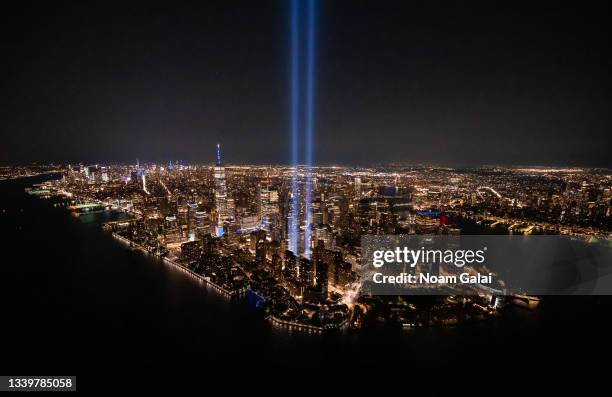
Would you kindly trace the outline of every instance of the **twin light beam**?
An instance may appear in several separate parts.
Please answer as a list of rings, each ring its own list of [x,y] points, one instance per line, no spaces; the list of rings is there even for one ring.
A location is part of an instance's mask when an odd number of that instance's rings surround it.
[[[312,201],[312,174],[311,170],[313,149],[313,112],[315,48],[315,18],[316,0],[301,1],[297,0],[290,0],[290,25],[291,37],[290,46],[291,130],[291,156],[293,171],[291,182],[291,189],[289,223],[289,250],[298,256],[298,246],[300,218],[300,194],[298,181],[300,160],[304,161],[306,176],[303,194],[305,231],[304,236],[304,256],[310,259],[311,232],[312,216],[310,208]],[[302,23],[305,23],[305,51],[303,50]],[[301,82],[305,87],[305,95],[301,95]],[[304,151],[300,154],[300,144],[303,140],[304,144]],[[302,63],[300,55],[305,52],[306,58]],[[305,68],[305,75],[301,74],[301,68]],[[303,100],[303,108],[299,107]],[[303,159],[299,156],[303,154]]]

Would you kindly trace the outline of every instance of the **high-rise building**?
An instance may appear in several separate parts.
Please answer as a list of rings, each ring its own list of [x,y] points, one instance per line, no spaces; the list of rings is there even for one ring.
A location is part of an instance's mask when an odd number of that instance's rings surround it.
[[[195,211],[194,218],[196,235],[200,237],[210,233],[211,228],[209,216],[205,211]]]
[[[269,223],[270,219],[279,213],[279,199],[278,190],[272,187],[269,180],[263,180],[260,185],[260,200],[259,207],[261,222],[264,226]]]
[[[355,177],[354,181],[355,199],[359,200],[361,197],[362,192],[361,194],[362,187],[361,178],[359,177]]]
[[[216,164],[214,168],[215,196],[217,219],[217,225],[215,229],[215,234],[219,237],[223,235],[223,223],[229,219],[229,216],[227,200],[227,191],[226,186],[225,169],[221,162],[220,145],[217,143],[217,153]]]
[[[243,233],[249,232],[259,228],[260,224],[260,217],[257,215],[247,215],[245,216],[241,216],[239,219],[240,227],[240,231]]]
[[[298,226],[298,217],[299,215],[296,203],[298,198],[294,196],[293,193],[289,193],[288,198],[287,226],[288,233],[287,244],[287,250],[292,252],[294,255],[298,255],[298,243],[299,239]]]
[[[106,183],[107,182],[109,181],[108,170],[108,168],[104,166],[102,167],[101,168],[101,177],[102,181]]]

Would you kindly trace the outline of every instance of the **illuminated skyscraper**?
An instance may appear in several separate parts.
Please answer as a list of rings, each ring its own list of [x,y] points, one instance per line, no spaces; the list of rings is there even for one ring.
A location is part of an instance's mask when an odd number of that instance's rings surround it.
[[[217,218],[217,226],[215,232],[216,235],[220,237],[223,233],[223,223],[229,219],[229,215],[227,201],[227,194],[225,172],[224,166],[221,163],[220,146],[221,145],[217,144],[217,155],[216,164],[214,168],[215,195]]]
[[[297,198],[291,192],[288,197],[287,229],[288,233],[287,250],[292,252],[294,255],[298,255],[298,241],[299,237],[298,230],[298,215]]]
[[[194,215],[195,226],[197,231],[201,233],[206,229],[208,229],[210,225],[209,218],[208,214],[204,211],[196,211]]]
[[[106,183],[107,182],[109,181],[108,170],[108,168],[104,166],[102,167],[101,168],[101,177],[102,181]]]
[[[260,215],[260,219],[263,225],[267,224],[270,220],[273,217],[279,213],[279,200],[278,191],[270,185],[270,180],[263,180],[260,185],[260,201],[259,205]]]

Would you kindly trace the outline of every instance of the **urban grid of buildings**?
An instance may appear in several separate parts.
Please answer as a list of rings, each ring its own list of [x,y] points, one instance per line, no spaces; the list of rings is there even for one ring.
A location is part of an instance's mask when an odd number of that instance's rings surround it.
[[[40,168],[34,171],[11,167],[0,169],[1,178],[53,171],[62,172],[61,178],[33,186],[29,193],[46,197],[58,197],[76,215],[115,210],[127,216],[102,226],[117,238],[132,247],[141,249],[187,272],[229,297],[246,300],[261,309],[272,323],[280,326],[316,332],[347,327],[360,327],[371,322],[381,322],[411,326],[450,324],[483,319],[498,315],[502,306],[500,300],[483,293],[468,297],[452,296],[423,298],[360,296],[358,274],[361,263],[360,236],[383,234],[460,234],[475,230],[483,234],[495,230],[510,234],[561,234],[609,236],[612,229],[612,173],[606,169],[490,167],[467,169],[419,166],[391,166],[371,168],[345,167],[223,166],[220,148],[217,144],[215,165],[185,165],[177,160],[167,164],[85,165]],[[538,301],[517,298],[504,301],[529,307]],[[311,177],[311,203],[304,201],[307,176]],[[297,241],[290,241],[291,222],[298,222]],[[297,192],[291,182],[297,173]]]

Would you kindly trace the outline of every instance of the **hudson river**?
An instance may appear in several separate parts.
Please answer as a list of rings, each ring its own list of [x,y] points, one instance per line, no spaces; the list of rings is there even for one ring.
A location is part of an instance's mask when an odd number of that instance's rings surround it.
[[[560,379],[573,377],[583,364],[607,357],[611,345],[606,319],[610,312],[610,300],[596,297],[546,298],[538,313],[516,308],[494,322],[448,328],[400,329],[376,328],[319,336],[288,332],[271,326],[258,311],[244,302],[231,302],[183,273],[151,257],[127,249],[97,226],[115,215],[104,213],[74,217],[64,208],[54,207],[52,201],[29,196],[23,188],[50,177],[37,177],[0,182],[0,208],[2,255],[1,299],[3,334],[0,375],[76,375],[79,389],[92,387],[109,390],[126,382],[136,387],[166,390],[197,388],[204,390],[211,384],[231,388],[239,383],[265,385],[275,388],[285,383],[317,393],[329,382],[339,387],[382,382],[407,382],[420,379],[434,381],[442,377],[456,377],[458,382],[480,382],[499,392],[498,386],[527,391],[550,365],[560,372]],[[170,375],[184,374],[182,384],[170,379]],[[219,375],[227,375],[235,381],[222,379]],[[447,387],[455,391],[455,381]]]

